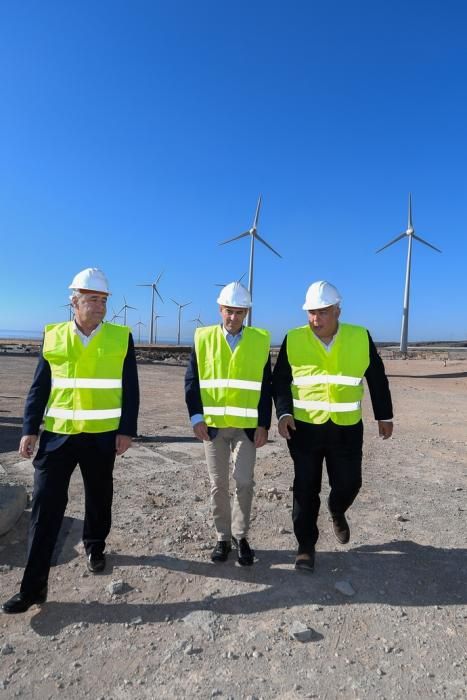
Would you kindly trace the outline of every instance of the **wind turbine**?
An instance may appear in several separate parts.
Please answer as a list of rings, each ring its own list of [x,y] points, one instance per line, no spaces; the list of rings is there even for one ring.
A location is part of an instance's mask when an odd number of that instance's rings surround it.
[[[141,340],[141,326],[145,326],[147,324],[145,324],[140,320],[134,324],[136,325],[134,326],[138,326],[138,344],[140,344]]]
[[[154,344],[158,343],[157,342],[157,319],[163,317],[165,317],[161,315],[155,314],[154,317],[155,324],[154,325]]]
[[[157,294],[162,302],[164,302],[158,290],[157,286],[162,276],[163,272],[162,271],[154,282],[145,284],[139,284],[135,286],[152,287],[151,317],[150,315],[150,337],[149,341],[152,345],[154,340],[153,328],[155,305],[155,294]]]
[[[252,300],[253,298],[253,283],[254,261],[254,249],[255,239],[259,240],[264,245],[272,251],[277,257],[282,257],[279,253],[272,248],[263,238],[261,238],[257,232],[257,228],[260,210],[262,202],[262,196],[260,195],[258,199],[255,216],[252,227],[247,231],[237,236],[222,242],[218,245],[223,245],[244,237],[250,236],[250,249],[249,276],[248,289]],[[251,326],[252,322],[252,309],[250,308],[248,315],[248,325]]]
[[[114,307],[112,307],[113,315],[111,319],[110,318],[110,323],[111,323],[116,319],[120,319],[123,317],[119,315],[120,313],[121,312],[116,313]]]
[[[182,309],[186,306],[191,304],[191,302],[188,302],[184,304],[181,304],[172,298],[171,299],[178,307],[178,336],[177,345],[180,345],[180,333],[181,313]]]
[[[123,325],[126,325],[126,317],[127,319],[126,313],[127,309],[129,309],[138,310],[134,307],[131,307],[131,306],[127,304],[125,296],[124,299],[124,306],[120,309],[119,314],[123,311],[124,312],[124,316],[123,317],[124,321]]]
[[[412,197],[409,192],[408,216],[408,225],[407,230],[375,252],[378,253],[407,236],[408,238],[408,247],[404,296],[400,346],[401,353],[407,353],[408,330],[410,291],[411,264],[412,246],[412,240],[415,239],[438,252],[442,251],[415,234],[415,232],[412,221]]]
[[[65,308],[68,307],[69,309],[69,319],[67,320],[71,321],[73,317],[73,306],[71,302],[61,306],[61,308]]]
[[[204,326],[204,325],[200,317],[200,312],[197,317],[193,319],[189,320],[192,322],[196,322],[197,326]]]

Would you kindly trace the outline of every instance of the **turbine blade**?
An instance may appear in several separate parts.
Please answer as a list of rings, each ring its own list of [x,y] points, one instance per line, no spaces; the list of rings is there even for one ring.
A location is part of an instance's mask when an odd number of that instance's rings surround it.
[[[435,250],[436,251],[441,253],[442,251],[415,234],[413,234],[413,238],[417,239],[420,242]]]
[[[261,238],[256,232],[255,237],[267,247],[275,254],[279,257],[282,258],[282,256],[276,251],[262,238]]]
[[[412,196],[410,192],[409,194],[409,199],[408,218],[408,229],[413,229],[412,218]]]
[[[233,241],[250,235],[250,231],[246,231],[246,232],[232,238],[226,240],[218,244],[219,245],[223,245],[227,243],[229,243]]]
[[[153,283],[149,283],[145,284],[138,284],[135,286],[139,286],[152,287]]]
[[[155,291],[157,295],[160,299],[162,302],[163,304],[164,302],[164,301],[162,297],[156,287],[155,290]]]
[[[170,298],[173,302],[174,303],[178,306],[181,306],[181,304],[180,304],[172,298]]]
[[[406,232],[404,232],[388,243],[376,251],[374,252],[378,253],[390,246],[394,243],[403,238],[407,235]]]
[[[159,282],[161,278],[164,273],[164,271],[162,271],[157,278],[154,284],[157,285]]]
[[[257,224],[259,216],[261,206],[262,202],[262,195],[260,194],[258,199],[256,211],[252,228],[255,230],[257,229]]]

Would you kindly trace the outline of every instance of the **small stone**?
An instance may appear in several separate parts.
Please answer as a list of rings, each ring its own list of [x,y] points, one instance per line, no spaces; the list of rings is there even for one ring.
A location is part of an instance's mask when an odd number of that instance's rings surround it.
[[[463,490],[463,488],[461,487],[455,487],[454,491],[459,492]]]
[[[15,649],[13,646],[8,643],[6,643],[1,647],[0,652],[3,655],[8,655],[14,653]]]
[[[352,596],[355,595],[355,591],[350,582],[344,580],[340,580],[335,583],[335,589],[344,595],[348,596]]]
[[[410,520],[401,514],[397,514],[396,513],[395,518],[398,522],[407,522]]]
[[[299,621],[295,621],[289,629],[289,633],[290,637],[298,641],[303,642],[307,642],[312,640],[315,634],[313,630],[304,624]]]
[[[213,689],[211,693],[211,698],[216,697],[222,695],[222,691],[219,689]]]
[[[113,595],[117,595],[122,593],[124,590],[125,585],[123,581],[124,580],[118,579],[120,580],[112,580],[108,585],[106,588],[109,594]]]
[[[139,617],[134,618],[130,621],[130,625],[140,625],[144,622],[143,621],[141,616],[137,616]]]

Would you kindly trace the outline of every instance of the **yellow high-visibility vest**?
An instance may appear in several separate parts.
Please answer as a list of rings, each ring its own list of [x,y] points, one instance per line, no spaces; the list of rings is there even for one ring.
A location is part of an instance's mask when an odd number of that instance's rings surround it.
[[[270,346],[270,333],[265,330],[249,327],[243,328],[242,338],[232,352],[220,325],[197,328],[195,335],[195,345],[204,418],[207,425],[218,428],[232,427],[245,428],[256,428],[258,424],[258,409],[264,368],[268,358]]]
[[[73,322],[46,325],[44,337],[43,355],[51,367],[51,391],[45,414],[44,423],[45,429],[52,432],[66,434],[110,432],[118,429],[121,415],[122,399],[122,373],[124,360],[127,353],[130,328],[105,322],[86,347],[73,330]]]
[[[293,377],[292,389],[294,417],[301,421],[320,425],[330,419],[338,425],[353,425],[361,420],[361,402],[363,394],[363,377],[369,365],[369,343],[367,330],[363,327],[340,323],[331,348],[327,351],[308,325],[291,330],[287,335],[287,354]]]

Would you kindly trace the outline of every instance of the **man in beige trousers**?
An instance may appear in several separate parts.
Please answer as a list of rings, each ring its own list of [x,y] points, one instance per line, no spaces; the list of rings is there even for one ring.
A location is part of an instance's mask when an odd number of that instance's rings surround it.
[[[237,547],[239,565],[253,565],[255,552],[250,548],[247,537],[249,528],[254,482],[254,468],[257,449],[267,443],[272,411],[271,388],[270,335],[268,331],[243,325],[251,304],[251,298],[247,289],[236,281],[223,288],[217,300],[222,321],[219,325],[198,328],[195,334],[195,345],[185,377],[185,397],[194,433],[204,444],[211,487],[212,512],[217,535],[217,543],[211,555],[212,562],[225,562],[233,544]],[[229,486],[229,468],[231,455],[233,464],[232,476],[235,482],[235,492],[231,509]]]

